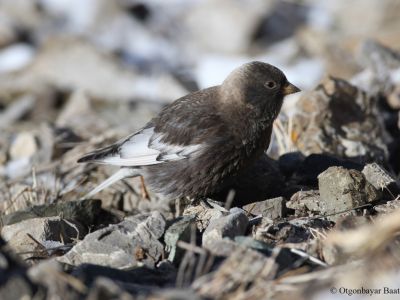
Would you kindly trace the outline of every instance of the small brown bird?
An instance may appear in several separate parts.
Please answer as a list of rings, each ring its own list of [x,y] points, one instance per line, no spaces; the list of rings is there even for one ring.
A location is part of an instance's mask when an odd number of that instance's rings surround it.
[[[85,155],[77,162],[90,162],[120,166],[122,168],[84,197],[88,198],[117,181],[128,177],[143,176],[150,189],[168,198],[192,197],[197,198],[212,195],[228,185],[231,179],[238,175],[263,154],[269,145],[274,121],[281,108],[284,96],[301,91],[288,81],[282,71],[272,65],[261,62],[251,62],[233,70],[221,85],[208,88],[186,95],[164,108],[161,113],[140,130],[119,142]]]

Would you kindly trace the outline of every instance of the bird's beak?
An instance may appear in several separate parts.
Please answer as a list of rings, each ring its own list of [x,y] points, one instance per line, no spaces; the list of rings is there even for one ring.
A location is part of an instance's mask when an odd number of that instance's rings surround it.
[[[295,93],[302,91],[297,87],[289,82],[283,87],[283,94],[284,96]]]

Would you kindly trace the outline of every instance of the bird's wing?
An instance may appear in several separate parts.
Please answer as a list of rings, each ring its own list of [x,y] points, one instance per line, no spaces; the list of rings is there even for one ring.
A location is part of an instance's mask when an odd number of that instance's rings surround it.
[[[81,158],[78,162],[88,162],[88,161],[119,166],[131,167],[136,166],[154,165],[169,161],[174,161],[184,159],[200,151],[202,148],[202,144],[192,145],[180,145],[168,143],[163,141],[163,133],[154,133],[154,127],[146,127],[127,138],[121,142],[103,149],[98,150],[88,154]]]
[[[216,135],[217,130],[221,130],[223,128],[219,118],[213,106],[214,99],[218,91],[218,87],[212,87],[183,97],[168,106],[144,128],[125,139],[112,145],[88,154],[77,161],[80,162],[94,162],[113,165],[130,167],[160,164],[164,162],[185,159],[194,155],[200,155],[209,145],[210,138]]]

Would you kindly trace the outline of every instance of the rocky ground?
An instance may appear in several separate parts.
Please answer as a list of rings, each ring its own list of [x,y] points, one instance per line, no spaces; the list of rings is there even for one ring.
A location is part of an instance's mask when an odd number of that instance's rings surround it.
[[[400,7],[396,1],[338,1],[322,4],[317,1],[292,2],[288,1],[172,1],[168,5],[158,2],[92,0],[83,5],[80,1],[25,1],[3,0],[0,6],[0,299],[318,299],[347,298],[354,295],[371,299],[396,299],[399,294],[400,167]],[[122,181],[98,194],[95,199],[78,200],[88,191],[116,170],[109,167],[75,163],[82,154],[115,141],[142,126],[166,104],[191,91],[220,83],[227,73],[242,63],[250,60],[263,60],[281,67],[291,81],[304,91],[287,99],[274,128],[273,140],[267,153],[252,166],[228,189],[206,202],[194,203],[186,199],[162,201],[151,193],[147,196],[139,178]],[[364,26],[359,26],[359,11],[363,12]]]

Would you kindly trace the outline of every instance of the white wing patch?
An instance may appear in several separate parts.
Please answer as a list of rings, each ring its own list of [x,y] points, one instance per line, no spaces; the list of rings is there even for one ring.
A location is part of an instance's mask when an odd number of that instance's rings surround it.
[[[170,144],[162,142],[163,135],[160,133],[155,133],[153,128],[147,128],[133,135],[123,142],[120,147],[119,155],[111,156],[107,157],[102,160],[102,163],[120,166],[141,166],[159,164],[165,162],[185,159],[193,155],[197,155],[204,148],[204,144],[199,144],[187,146]]]
[[[157,156],[161,153],[155,149],[149,148],[150,141],[154,133],[154,128],[149,128],[138,132],[125,141],[122,145],[120,150],[120,154],[121,158],[129,158],[145,156],[151,156],[155,155]]]

